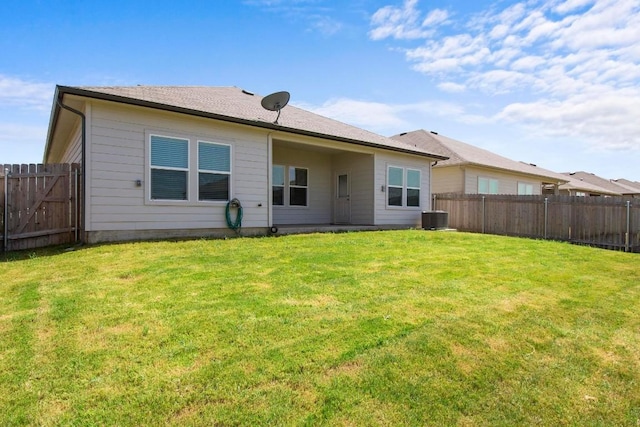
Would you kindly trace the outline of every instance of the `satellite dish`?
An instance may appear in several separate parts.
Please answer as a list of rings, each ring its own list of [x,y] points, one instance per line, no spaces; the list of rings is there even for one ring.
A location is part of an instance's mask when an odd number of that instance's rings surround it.
[[[283,91],[279,92],[273,93],[263,98],[261,102],[262,107],[267,110],[272,111],[277,111],[278,114],[274,123],[278,125],[278,121],[280,114],[281,109],[285,107],[288,103],[290,98],[289,92]]]

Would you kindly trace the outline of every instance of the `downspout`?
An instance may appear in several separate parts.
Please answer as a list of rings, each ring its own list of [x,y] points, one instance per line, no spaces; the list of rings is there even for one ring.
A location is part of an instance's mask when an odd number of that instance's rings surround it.
[[[82,204],[80,205],[81,211],[81,215],[80,215],[83,233],[82,236],[82,240],[84,243],[84,234],[86,222],[84,216],[85,216],[86,198],[86,117],[84,113],[62,103],[62,102],[59,96],[56,100],[57,105],[64,109],[69,111],[81,117],[81,192]]]

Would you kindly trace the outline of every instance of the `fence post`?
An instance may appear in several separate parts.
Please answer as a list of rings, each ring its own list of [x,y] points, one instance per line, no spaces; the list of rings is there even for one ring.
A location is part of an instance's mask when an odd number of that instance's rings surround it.
[[[3,221],[3,251],[7,252],[8,242],[8,186],[9,168],[4,168],[4,198]]]
[[[485,231],[485,196],[482,196],[482,232],[484,235]]]
[[[625,252],[629,252],[630,250],[630,213],[631,201],[627,200],[626,203],[626,223],[625,244]]]
[[[546,196],[544,199],[544,239],[547,239],[547,233],[548,215],[548,199]]]

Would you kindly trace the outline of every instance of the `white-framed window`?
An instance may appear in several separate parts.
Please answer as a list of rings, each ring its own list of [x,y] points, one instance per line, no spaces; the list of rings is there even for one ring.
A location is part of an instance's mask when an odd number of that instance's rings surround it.
[[[517,191],[518,191],[517,195],[533,195],[533,184],[530,183],[518,182],[518,187]]]
[[[499,190],[499,181],[496,179],[484,177],[478,177],[478,194],[498,194]]]
[[[272,165],[272,202],[274,206],[283,206],[285,203],[285,166],[281,165]]]
[[[289,206],[308,206],[308,169],[304,168],[289,166]]]
[[[421,174],[420,170],[412,169],[407,169],[406,173],[407,177],[406,202],[406,206],[411,207],[420,207],[420,194]]]
[[[274,164],[272,167],[272,202],[274,206],[287,206],[304,207],[308,206],[309,174],[309,170],[306,168],[292,166],[278,165]]]
[[[189,140],[180,138],[176,138],[157,135],[150,135],[150,200],[188,200],[189,186]]]
[[[228,201],[230,197],[231,165],[231,146],[227,144],[223,144],[198,140],[198,200],[203,201]]]
[[[232,154],[232,145],[202,140],[195,138],[149,134],[149,172],[148,201],[153,202],[185,202],[189,203],[212,202],[226,202],[231,198]]]
[[[395,166],[388,166],[387,171],[387,206],[392,207],[420,207],[421,178],[421,171],[417,169],[406,168]]]

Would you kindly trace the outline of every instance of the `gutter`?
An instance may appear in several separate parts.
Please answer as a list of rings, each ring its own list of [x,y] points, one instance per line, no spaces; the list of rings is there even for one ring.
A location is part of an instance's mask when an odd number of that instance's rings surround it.
[[[154,102],[125,97],[117,95],[107,94],[92,91],[74,87],[62,86],[57,86],[58,98],[65,94],[75,95],[84,97],[115,102],[124,104],[144,107],[194,116],[213,119],[272,130],[284,131],[299,135],[314,137],[352,144],[398,152],[426,157],[436,160],[447,160],[449,157],[434,154],[421,152],[357,140],[293,128],[284,127],[270,122],[263,122],[245,119],[213,113],[206,112]],[[48,140],[45,155],[47,154],[49,141]],[[55,115],[52,121],[58,119]]]
[[[84,113],[69,106],[65,105],[62,101],[63,93],[57,92],[55,100],[57,106],[80,116],[81,120],[81,199],[82,197],[81,211],[79,218],[81,221],[83,232],[85,225],[85,218],[84,218],[86,202],[86,124],[86,117]],[[52,131],[55,126],[50,127],[49,134],[47,141],[47,145],[45,149],[45,162],[47,157],[50,144],[50,138],[53,138]],[[56,109],[56,113],[53,118],[51,125],[56,123],[59,116],[59,109]]]

